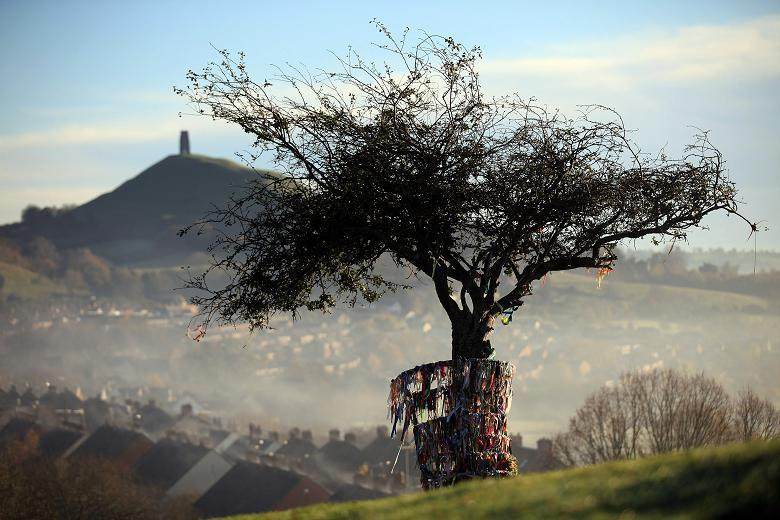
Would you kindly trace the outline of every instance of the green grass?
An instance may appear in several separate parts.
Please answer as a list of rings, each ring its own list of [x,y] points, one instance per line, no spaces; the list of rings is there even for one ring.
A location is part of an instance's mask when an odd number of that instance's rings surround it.
[[[565,272],[551,274],[550,283],[554,284],[558,283],[560,287],[574,287],[591,295],[600,296],[621,301],[640,302],[646,300],[654,295],[659,299],[704,306],[707,310],[730,311],[739,310],[748,306],[756,308],[766,309],[768,305],[767,300],[761,297],[726,291],[711,289],[665,285],[661,283],[628,281],[621,279],[619,271],[603,279],[602,288],[598,289],[595,275],[588,277]]]
[[[23,267],[4,262],[0,262],[0,274],[4,279],[4,284],[0,293],[0,297],[4,297],[10,295],[14,295],[24,300],[41,300],[58,295],[64,295],[69,293],[68,288],[64,284],[53,281],[47,277],[29,270]]]
[[[730,517],[741,518],[780,517],[780,438],[770,443],[758,442],[694,451],[543,474],[519,476],[511,479],[469,482],[442,490],[372,501],[322,505],[261,515],[246,515],[230,517],[234,520],[329,519],[405,519],[470,518],[697,518]]]

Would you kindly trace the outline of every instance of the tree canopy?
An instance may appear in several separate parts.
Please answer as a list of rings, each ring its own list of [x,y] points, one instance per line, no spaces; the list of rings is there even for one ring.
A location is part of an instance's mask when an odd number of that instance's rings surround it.
[[[248,161],[270,152],[282,177],[266,177],[182,233],[208,225],[222,229],[212,246],[213,260],[208,272],[192,277],[187,286],[203,291],[195,298],[208,320],[247,321],[254,327],[267,327],[273,313],[296,313],[302,309],[326,310],[339,303],[373,302],[385,292],[401,287],[376,268],[381,257],[389,255],[398,267],[429,277],[453,327],[453,357],[487,357],[492,351],[488,337],[498,317],[508,318],[531,292],[533,282],[554,271],[592,267],[603,276],[613,268],[617,243],[651,235],[656,242],[680,240],[708,214],[717,210],[739,215],[735,185],[729,180],[720,151],[711,144],[705,131],[697,133],[680,158],[645,153],[633,142],[620,115],[605,106],[589,105],[572,118],[516,94],[490,97],[483,93],[477,68],[481,53],[479,47],[467,48],[450,38],[425,34],[410,44],[408,31],[398,38],[377,22],[385,42],[378,46],[387,58],[382,64],[367,61],[351,48],[333,72],[289,66],[276,69],[274,77],[259,82],[249,76],[243,55],[221,50],[221,60],[198,72],[189,71],[187,88],[176,89],[198,113],[238,125],[255,139]],[[215,271],[227,272],[228,283],[212,289],[206,278]]]

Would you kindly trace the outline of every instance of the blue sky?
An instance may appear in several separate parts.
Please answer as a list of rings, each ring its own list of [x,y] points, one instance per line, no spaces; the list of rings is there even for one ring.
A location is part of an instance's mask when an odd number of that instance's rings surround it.
[[[53,205],[84,202],[112,188],[177,149],[179,129],[190,129],[193,152],[229,157],[249,144],[245,134],[204,119],[177,115],[187,107],[172,91],[173,85],[183,86],[187,69],[199,69],[217,56],[212,46],[246,51],[251,74],[268,77],[272,64],[291,62],[327,68],[335,61],[328,51],[343,53],[349,45],[370,56],[380,36],[368,22],[376,16],[396,32],[408,27],[451,36],[468,45],[480,45],[483,50],[482,78],[488,93],[516,92],[570,112],[577,104],[598,103],[617,108],[647,151],[664,146],[672,153],[679,152],[692,135],[691,125],[711,130],[711,139],[726,156],[732,179],[742,188],[743,209],[752,219],[769,221],[770,230],[759,235],[759,248],[780,249],[780,152],[778,127],[780,79],[780,2],[622,2],[599,2],[588,8],[581,2],[427,2],[421,7],[415,2],[55,2],[0,0],[0,134],[0,223],[15,221],[26,204]],[[733,218],[713,217],[706,221],[713,230],[692,235],[691,246],[749,248],[746,229]]]

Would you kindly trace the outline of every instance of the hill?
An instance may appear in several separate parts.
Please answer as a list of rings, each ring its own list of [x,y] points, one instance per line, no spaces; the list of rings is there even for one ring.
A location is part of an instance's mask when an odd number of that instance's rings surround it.
[[[22,242],[36,236],[44,236],[61,249],[86,247],[117,265],[172,265],[191,254],[206,249],[207,241],[193,238],[177,239],[176,232],[184,226],[200,218],[214,206],[223,204],[231,194],[236,192],[257,176],[254,171],[230,161],[198,155],[171,155],[153,165],[113,190],[70,210],[28,215],[22,222],[0,227],[0,235]]]
[[[380,500],[318,506],[269,514],[235,516],[231,520],[338,519],[504,518],[711,518],[719,517],[748,518],[777,518],[780,513],[780,438],[770,443],[759,442],[694,451],[543,474],[516,477],[511,479],[470,482],[443,490]]]

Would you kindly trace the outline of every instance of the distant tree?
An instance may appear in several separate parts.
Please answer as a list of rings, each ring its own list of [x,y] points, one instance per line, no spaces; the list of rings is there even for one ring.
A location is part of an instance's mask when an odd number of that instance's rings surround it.
[[[22,223],[34,226],[42,225],[43,226],[50,224],[55,217],[65,214],[78,206],[74,204],[67,204],[60,207],[44,207],[42,208],[32,204],[30,204],[23,209],[21,215]]]
[[[327,311],[337,303],[373,302],[386,292],[402,286],[377,270],[377,261],[386,254],[400,267],[431,278],[437,296],[452,325],[452,358],[485,358],[493,353],[489,337],[499,317],[506,321],[532,291],[532,283],[550,272],[582,268],[596,269],[601,277],[613,268],[617,243],[651,235],[656,242],[680,240],[709,213],[720,211],[738,215],[736,186],[727,178],[722,155],[701,131],[678,159],[644,153],[632,142],[621,118],[609,108],[590,106],[572,120],[515,94],[491,98],[483,94],[476,68],[481,49],[465,47],[448,38],[426,35],[412,45],[377,25],[387,42],[380,47],[392,62],[377,66],[351,50],[340,62],[340,70],[314,73],[298,68],[280,70],[274,79],[251,80],[242,57],[222,51],[222,62],[188,74],[189,86],[175,91],[187,98],[198,113],[238,125],[255,139],[250,160],[271,151],[283,177],[263,177],[247,191],[182,233],[212,225],[221,232],[212,246],[212,264],[206,273],[194,275],[187,286],[202,291],[192,300],[203,307],[205,321],[247,321],[254,327],[266,327],[275,312],[296,315],[302,309]],[[226,272],[227,285],[211,285],[210,273]]]
[[[67,249],[63,254],[64,258],[64,269],[66,274],[70,271],[76,272],[68,278],[74,281],[81,279],[88,289],[97,294],[108,294],[112,291],[114,269],[105,259],[96,255],[88,248]]]
[[[743,388],[735,400],[733,414],[734,435],[737,440],[746,441],[757,439],[767,439],[780,436],[780,411],[770,401],[760,398],[751,388]]]
[[[565,462],[571,465],[580,464],[594,464],[612,460],[633,459],[641,455],[642,446],[641,441],[643,422],[638,393],[632,387],[603,388],[586,398],[585,403],[575,412],[575,416],[570,419],[569,430],[556,436],[553,441],[558,456]]]
[[[143,290],[142,275],[127,268],[114,266],[111,271],[111,282],[109,289],[112,296],[117,297],[122,297],[128,299],[137,301],[143,297]],[[169,283],[169,289],[171,288]]]
[[[706,262],[699,266],[699,272],[706,275],[713,275],[718,273],[718,267],[712,263]]]
[[[23,209],[21,215],[22,223],[32,225],[36,225],[48,219],[50,212],[45,208],[41,208],[35,205],[30,204]]]
[[[780,434],[780,413],[767,401],[760,399],[748,388],[732,401],[721,384],[700,374],[688,375],[669,369],[657,369],[647,372],[640,371],[625,373],[614,387],[603,387],[588,397],[570,420],[568,430],[555,436],[554,442],[557,455],[570,465],[593,464],[622,459],[634,459],[647,455],[686,450],[703,446],[719,445],[734,440],[766,439]]]
[[[688,376],[669,369],[652,371],[645,374],[636,374],[626,380],[627,384],[637,386],[640,393],[646,438],[647,453],[654,454],[687,449],[707,445],[719,444],[728,439],[730,405],[728,395],[719,383],[702,375]]]
[[[46,276],[55,276],[60,272],[62,258],[56,245],[49,240],[41,236],[35,236],[25,245],[24,252],[33,271],[40,273]]]
[[[668,254],[660,253],[655,253],[648,259],[649,270],[651,274],[660,278],[684,276],[688,273],[687,262],[688,254],[680,251],[675,251]]]
[[[27,262],[22,252],[22,249],[18,243],[5,237],[0,237],[0,261],[14,265],[25,267],[27,266]]]

